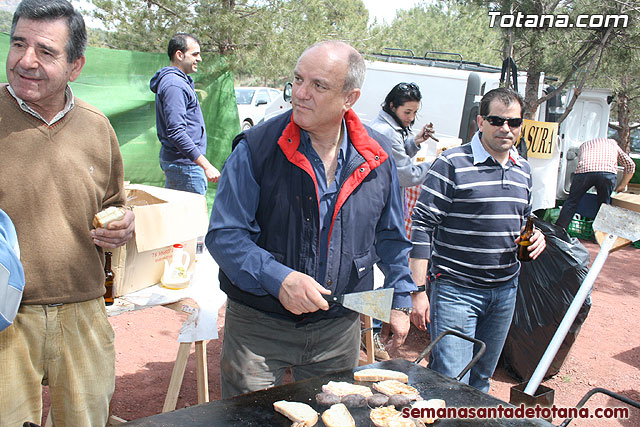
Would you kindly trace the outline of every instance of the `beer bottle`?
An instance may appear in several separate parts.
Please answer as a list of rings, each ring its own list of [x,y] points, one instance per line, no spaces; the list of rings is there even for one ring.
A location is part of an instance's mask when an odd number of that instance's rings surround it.
[[[105,265],[104,269],[105,273],[105,284],[106,292],[104,295],[105,305],[109,306],[113,304],[114,300],[114,289],[113,291],[114,283],[114,273],[111,268],[112,252],[105,252]]]
[[[520,235],[520,240],[518,244],[517,253],[517,259],[522,262],[527,262],[532,260],[529,253],[528,248],[532,243],[530,239],[532,237],[534,230],[533,216],[529,216],[527,220],[526,224]]]

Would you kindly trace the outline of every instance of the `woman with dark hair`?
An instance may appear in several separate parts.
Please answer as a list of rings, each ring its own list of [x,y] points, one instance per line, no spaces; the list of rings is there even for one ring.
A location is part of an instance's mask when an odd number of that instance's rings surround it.
[[[378,116],[370,123],[371,127],[391,140],[393,144],[392,148],[398,174],[399,185],[406,191],[411,187],[419,186],[423,182],[430,167],[430,162],[414,164],[411,159],[419,152],[420,144],[427,140],[434,133],[431,124],[426,124],[416,136],[411,128],[415,121],[416,114],[420,108],[421,94],[418,86],[414,83],[406,83],[402,82],[393,87],[386,97]],[[377,360],[386,360],[390,358],[385,348],[380,335],[382,323],[374,319],[373,325],[374,333],[374,355]],[[407,235],[410,236],[410,220],[411,210],[406,201],[410,198],[403,192],[404,213]],[[417,194],[412,200],[417,199]]]
[[[419,185],[423,182],[431,163],[414,164],[411,159],[417,154],[421,144],[433,134],[432,126],[426,125],[416,136],[411,128],[415,121],[416,114],[419,109],[422,96],[418,87],[415,83],[399,83],[388,93],[382,105],[382,109],[370,125],[374,129],[393,141],[393,153],[398,173],[399,182],[402,187],[409,187]]]

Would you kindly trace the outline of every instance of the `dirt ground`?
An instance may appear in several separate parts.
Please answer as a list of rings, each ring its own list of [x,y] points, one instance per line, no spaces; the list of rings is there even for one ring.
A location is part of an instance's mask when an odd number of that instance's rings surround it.
[[[595,387],[602,387],[640,402],[640,331],[637,327],[640,310],[640,268],[638,264],[640,249],[628,247],[609,255],[596,281],[592,297],[592,307],[579,335],[559,373],[543,384],[555,390],[555,405],[573,408],[586,392]],[[127,420],[132,420],[161,412],[178,347],[177,335],[184,316],[161,306],[110,317],[116,335],[116,389],[112,401],[112,414]],[[625,405],[605,395],[597,394],[586,403],[587,408],[620,406],[629,408],[629,418],[616,420],[574,420],[570,426],[640,426],[640,410]],[[224,308],[221,308],[218,322],[221,338],[207,343],[208,369],[210,400],[219,399],[219,358],[221,350]],[[181,408],[197,404],[195,369],[195,354],[192,348],[177,406]],[[414,360],[427,344],[427,336],[413,327],[405,346],[392,356]],[[509,376],[503,368],[499,367],[492,382],[490,394],[504,401],[509,401],[510,388],[518,382]],[[583,242],[590,252],[592,262],[600,249],[596,243]],[[563,419],[554,419],[554,424],[559,425]]]

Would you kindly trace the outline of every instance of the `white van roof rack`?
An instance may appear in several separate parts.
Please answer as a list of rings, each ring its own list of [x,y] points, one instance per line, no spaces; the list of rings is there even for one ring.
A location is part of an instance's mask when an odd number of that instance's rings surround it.
[[[463,60],[462,54],[449,52],[428,51],[421,57],[416,56],[413,51],[409,49],[391,48],[383,48],[383,53],[378,53],[366,54],[365,57],[386,62],[394,62],[453,69],[481,72],[501,72],[500,67]]]

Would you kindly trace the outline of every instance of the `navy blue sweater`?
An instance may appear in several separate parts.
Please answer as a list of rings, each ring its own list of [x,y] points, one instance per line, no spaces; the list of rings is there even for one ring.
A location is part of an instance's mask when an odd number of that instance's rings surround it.
[[[150,81],[150,90],[156,94],[156,117],[157,135],[162,145],[160,152],[160,160],[176,163],[195,165],[194,160],[201,155],[206,155],[207,143],[207,138],[203,116],[195,90],[194,82],[190,77],[177,67],[170,66],[163,68],[156,73]]]

